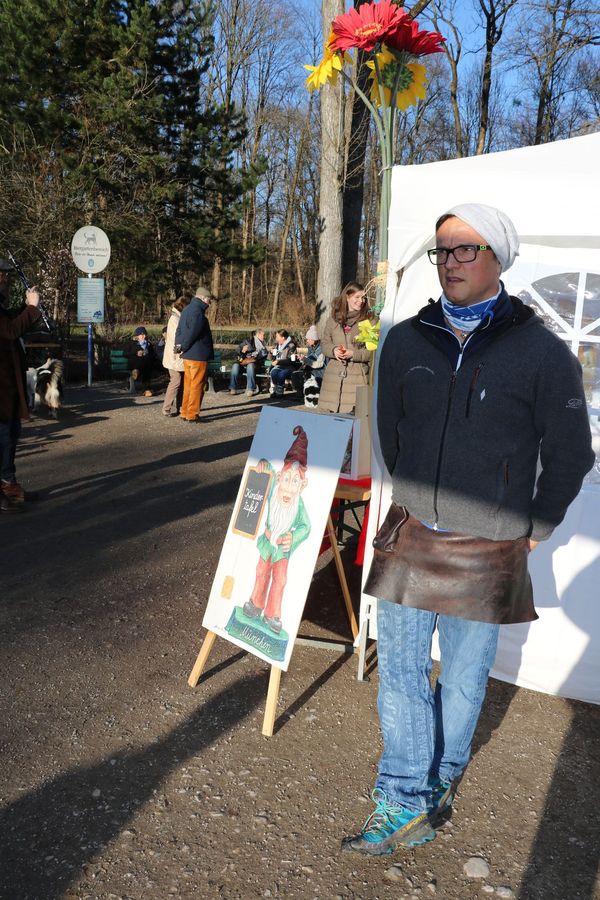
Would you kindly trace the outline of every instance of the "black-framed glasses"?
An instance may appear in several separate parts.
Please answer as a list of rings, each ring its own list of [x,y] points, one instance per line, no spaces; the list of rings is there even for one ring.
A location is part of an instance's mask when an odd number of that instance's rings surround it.
[[[466,244],[464,245],[459,245],[453,248],[435,248],[427,251],[428,257],[431,263],[438,266],[443,265],[447,262],[450,255],[453,255],[455,259],[458,263],[467,263],[475,261],[478,252],[492,249],[489,245],[477,244]]]

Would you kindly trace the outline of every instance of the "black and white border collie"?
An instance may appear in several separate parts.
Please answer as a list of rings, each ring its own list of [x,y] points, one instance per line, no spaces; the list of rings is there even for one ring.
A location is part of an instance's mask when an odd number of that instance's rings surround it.
[[[304,403],[307,408],[315,408],[318,406],[320,390],[320,383],[313,374],[305,380],[303,387]]]
[[[52,417],[58,420],[58,410],[62,407],[63,384],[63,376],[64,366],[61,360],[49,358],[41,367],[27,369],[27,391],[30,410],[36,410],[43,406],[48,408]]]

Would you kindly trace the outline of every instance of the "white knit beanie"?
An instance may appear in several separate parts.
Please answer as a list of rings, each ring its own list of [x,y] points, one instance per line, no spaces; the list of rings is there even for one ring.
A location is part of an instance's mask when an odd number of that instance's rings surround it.
[[[491,247],[500,263],[502,272],[510,268],[519,252],[519,238],[513,222],[504,212],[491,206],[476,203],[458,204],[448,210],[445,215],[453,215],[460,219],[479,233]]]

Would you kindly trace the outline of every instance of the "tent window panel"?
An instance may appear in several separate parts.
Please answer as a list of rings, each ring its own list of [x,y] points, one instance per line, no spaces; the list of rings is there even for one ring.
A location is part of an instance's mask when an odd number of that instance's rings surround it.
[[[592,430],[593,447],[596,454],[596,464],[586,478],[586,483],[600,484],[600,343],[596,342],[581,343],[578,352],[578,357],[583,369],[583,378],[586,397],[589,409],[591,432]]]
[[[577,271],[556,271],[533,279],[527,289],[521,290],[519,294],[524,301],[534,308],[550,330],[566,341],[582,365],[584,385],[596,458],[596,464],[586,478],[587,484],[600,484],[600,274],[583,270]]]

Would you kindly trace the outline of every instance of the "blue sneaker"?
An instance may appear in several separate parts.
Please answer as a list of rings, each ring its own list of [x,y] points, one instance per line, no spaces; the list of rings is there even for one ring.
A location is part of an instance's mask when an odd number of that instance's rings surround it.
[[[388,802],[386,794],[380,789],[376,788],[371,795],[376,807],[367,819],[361,832],[357,835],[345,838],[342,842],[342,849],[374,855],[389,855],[399,846],[412,847],[433,840],[437,834],[431,826],[427,812],[414,812],[399,805]]]
[[[453,782],[448,782],[436,777],[430,782],[431,792],[431,806],[429,812],[429,818],[430,824],[434,827],[442,822],[448,816],[453,804],[455,793],[455,786]]]

